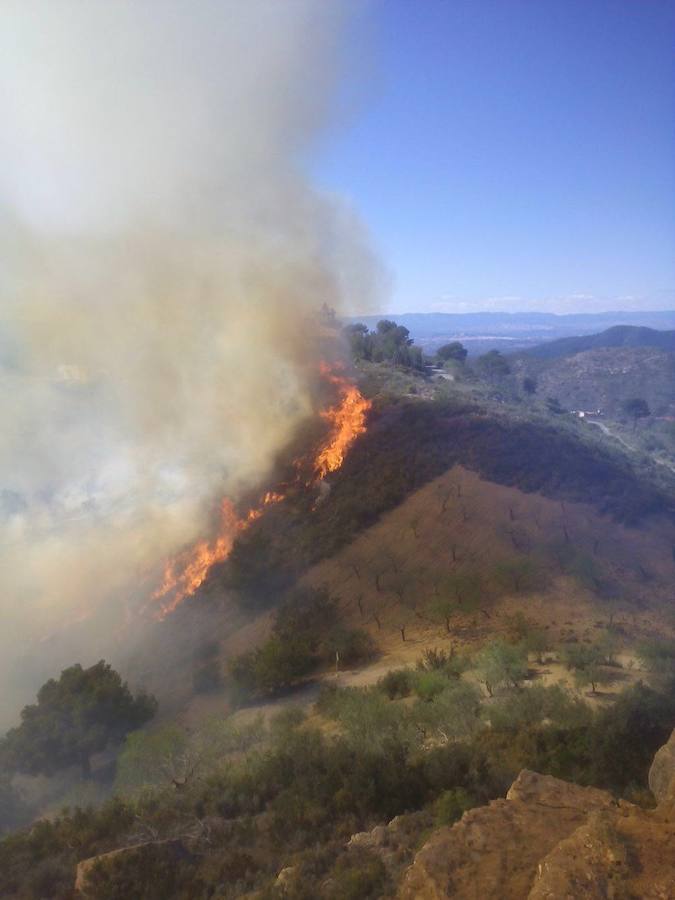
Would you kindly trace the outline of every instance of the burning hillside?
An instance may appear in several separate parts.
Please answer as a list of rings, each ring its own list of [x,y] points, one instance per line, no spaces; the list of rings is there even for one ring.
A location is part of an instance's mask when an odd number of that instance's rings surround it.
[[[340,199],[312,184],[312,159],[341,91],[338,85],[349,6],[305,0],[290,4],[230,0],[214,3],[87,0],[65,14],[60,4],[31,0],[7,5],[0,73],[13,92],[0,97],[3,126],[2,325],[0,539],[4,640],[0,636],[0,677],[9,698],[13,678],[24,701],[31,642],[56,632],[70,637],[54,641],[55,669],[85,655],[110,656],[115,634],[159,584],[155,606],[170,607],[201,584],[213,563],[228,557],[234,534],[279,497],[251,495],[316,408],[317,362],[332,331],[316,316],[321,302],[341,316],[380,305],[383,280],[357,217]],[[335,409],[348,402],[351,423],[330,436],[337,443],[317,465],[316,479],[335,468],[358,425],[358,399],[336,385]],[[218,526],[212,520],[213,502],[225,494],[253,509],[223,503]],[[163,558],[173,557],[163,579],[144,584]],[[312,457],[304,455],[301,486],[312,477]],[[87,628],[63,628],[63,623],[84,617]],[[18,693],[5,703],[10,722]]]
[[[228,558],[237,537],[262,515],[266,507],[284,500],[287,494],[279,488],[265,492],[258,503],[240,517],[233,503],[227,496],[221,501],[218,533],[212,541],[202,540],[166,563],[162,583],[151,599],[161,601],[158,618],[162,619],[175,610],[182,600],[191,595],[202,585],[212,567]],[[366,429],[366,417],[372,403],[362,395],[355,384],[345,375],[340,364],[322,363],[320,369],[321,378],[330,384],[337,395],[337,402],[320,412],[320,416],[329,426],[327,434],[315,452],[310,466],[304,457],[294,462],[298,481],[302,470],[310,469],[314,473],[306,486],[312,487],[323,480],[326,475],[339,469],[353,443]]]

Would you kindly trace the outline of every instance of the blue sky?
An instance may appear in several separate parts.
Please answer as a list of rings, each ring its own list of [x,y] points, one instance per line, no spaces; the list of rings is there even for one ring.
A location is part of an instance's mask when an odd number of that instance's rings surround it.
[[[345,194],[367,223],[378,253],[392,276],[390,311],[459,311],[489,309],[571,311],[675,307],[675,0],[378,0],[356,34],[352,74],[347,80],[348,113],[323,143],[314,170],[321,186]]]

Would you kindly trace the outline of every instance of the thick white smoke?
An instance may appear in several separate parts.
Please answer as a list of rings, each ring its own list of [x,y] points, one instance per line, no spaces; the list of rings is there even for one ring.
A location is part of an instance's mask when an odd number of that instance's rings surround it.
[[[311,189],[301,169],[331,110],[339,67],[338,60],[349,3],[315,0],[5,0],[0,7],[0,395],[4,419],[0,443],[0,683],[0,720],[17,711],[11,675],[27,667],[26,654],[40,655],[37,639],[73,617],[92,616],[113,629],[135,583],[167,554],[204,531],[210,498],[255,484],[309,407],[312,347],[306,319],[324,302],[340,310],[369,303],[376,272],[351,213]]]

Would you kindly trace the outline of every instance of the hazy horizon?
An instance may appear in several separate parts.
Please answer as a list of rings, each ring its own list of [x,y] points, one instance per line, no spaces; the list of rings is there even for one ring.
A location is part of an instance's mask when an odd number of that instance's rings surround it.
[[[654,308],[650,307],[643,309],[634,307],[591,310],[562,310],[527,309],[518,307],[511,309],[501,309],[482,307],[467,309],[458,308],[448,309],[403,309],[399,311],[390,309],[386,309],[378,313],[366,312],[349,315],[349,319],[356,319],[360,315],[364,318],[371,319],[381,316],[390,316],[395,317],[432,315],[445,316],[478,316],[482,315],[499,316],[525,316],[590,317],[599,318],[605,316],[642,316],[675,314],[675,299],[672,305],[661,308]]]

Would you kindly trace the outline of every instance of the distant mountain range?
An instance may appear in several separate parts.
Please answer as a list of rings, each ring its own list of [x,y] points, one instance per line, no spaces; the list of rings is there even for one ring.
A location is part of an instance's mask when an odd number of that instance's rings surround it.
[[[598,334],[585,335],[563,338],[545,343],[524,351],[523,355],[544,359],[553,359],[571,356],[584,351],[603,348],[624,348],[641,347],[654,348],[669,352],[675,352],[675,330],[661,331],[652,328],[627,325],[617,325]]]
[[[381,318],[389,318],[408,328],[415,341],[430,353],[449,340],[462,340],[472,356],[493,349],[509,352],[534,347],[540,344],[567,337],[589,335],[622,325],[655,329],[675,329],[675,310],[663,311],[643,311],[561,314],[529,312],[431,313],[386,314],[351,317],[346,321],[366,323],[372,329]]]

